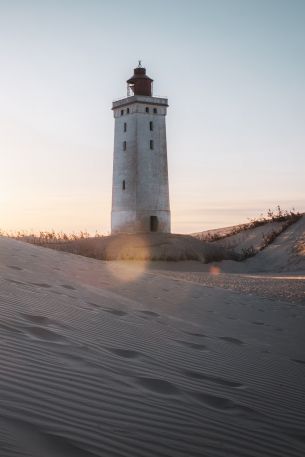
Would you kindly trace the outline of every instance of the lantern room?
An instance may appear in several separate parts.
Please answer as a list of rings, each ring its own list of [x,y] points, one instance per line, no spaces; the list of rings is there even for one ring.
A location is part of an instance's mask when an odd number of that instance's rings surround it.
[[[141,61],[139,61],[139,66],[134,69],[134,73],[132,77],[127,80],[127,96],[136,95],[148,96],[152,96],[152,86],[153,80],[146,75],[146,69],[141,65]]]

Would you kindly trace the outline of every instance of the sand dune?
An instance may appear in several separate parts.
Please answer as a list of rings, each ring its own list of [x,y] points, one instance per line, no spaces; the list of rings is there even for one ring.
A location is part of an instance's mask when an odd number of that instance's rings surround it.
[[[295,272],[301,274],[305,274],[305,216],[303,215],[299,220],[291,225],[276,237],[274,241],[265,247],[260,251],[264,243],[264,237],[268,237],[273,231],[280,232],[283,223],[279,222],[268,223],[264,225],[238,233],[210,243],[213,246],[227,250],[229,252],[241,253],[245,249],[253,248],[257,253],[255,256],[241,262],[227,260],[217,263],[220,271],[231,273],[275,272],[279,273],[290,272]],[[225,229],[219,229],[219,234],[223,234],[235,227],[230,227]],[[196,268],[199,270],[204,270],[209,271],[209,268]],[[217,233],[217,229],[213,232]]]
[[[283,222],[270,222],[270,223],[247,230],[242,231],[234,235],[229,236],[223,239],[213,242],[213,245],[224,248],[233,250],[241,254],[245,250],[252,248],[256,251],[258,251],[264,247],[264,239],[269,236],[272,232],[280,233],[284,224]]]
[[[4,457],[66,457],[113,456],[166,457],[205,456],[214,457],[305,456],[304,422],[305,410],[304,307],[299,303],[260,298],[259,292],[255,295],[207,287],[180,279],[170,278],[139,265],[104,262],[38,247],[3,238],[0,242],[0,343],[1,374],[0,455]]]
[[[204,262],[208,262],[214,260],[236,258],[236,254],[229,248],[225,248],[212,243],[203,242],[189,235],[185,235],[161,233],[141,233],[137,234],[120,234],[97,238],[92,238],[46,243],[46,247],[104,260],[163,260],[167,261],[198,260]],[[35,241],[30,238],[29,242]]]
[[[24,237],[23,241],[35,243],[58,250],[103,260],[169,261],[196,260],[203,263],[220,262],[219,266],[222,271],[230,272],[285,271],[305,271],[305,215],[287,228],[287,221],[279,222],[271,222],[230,235],[238,226],[212,230],[191,235],[184,235],[157,233],[121,234],[99,238],[94,237],[74,240],[46,240],[33,237]],[[211,234],[226,235],[225,238],[214,241],[207,240]],[[255,255],[255,261],[250,257]]]
[[[299,221],[289,227],[280,235],[276,238],[274,242],[253,258],[248,260],[246,264],[250,271],[272,271],[281,272],[290,271],[294,272],[301,271],[305,272],[305,215]]]

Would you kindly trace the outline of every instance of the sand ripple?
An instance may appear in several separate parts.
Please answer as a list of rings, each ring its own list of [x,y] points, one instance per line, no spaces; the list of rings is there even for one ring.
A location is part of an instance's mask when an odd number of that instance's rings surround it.
[[[14,259],[14,268],[5,268],[5,277],[0,276],[0,407],[0,455],[4,457],[187,457],[303,457],[305,453],[304,425],[305,421],[305,362],[301,349],[304,345],[304,316],[301,308],[291,309],[284,304],[212,289],[205,290],[196,284],[176,281],[156,275],[147,276],[125,289],[88,286],[71,278],[73,273],[96,268],[100,276],[104,274],[98,262],[87,264],[91,260],[10,242],[0,239],[1,261],[6,266],[12,253],[18,254]],[[273,305],[275,311],[272,320],[269,315]],[[27,261],[33,272],[24,268]],[[55,270],[59,264],[63,271]]]

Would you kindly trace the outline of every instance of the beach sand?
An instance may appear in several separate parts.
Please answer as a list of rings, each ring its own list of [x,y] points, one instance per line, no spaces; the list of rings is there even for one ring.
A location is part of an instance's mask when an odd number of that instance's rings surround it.
[[[305,453],[305,350],[304,271],[260,274],[257,267],[233,274],[229,269],[230,261],[213,267],[194,262],[162,263],[106,262],[35,246],[0,237],[0,373],[0,425],[0,457],[84,457],[88,456],[189,457],[303,457]]]

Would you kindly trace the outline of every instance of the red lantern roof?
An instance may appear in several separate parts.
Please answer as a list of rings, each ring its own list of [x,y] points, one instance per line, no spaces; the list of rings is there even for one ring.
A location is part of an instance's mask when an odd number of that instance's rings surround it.
[[[139,61],[139,65],[138,67],[134,69],[134,73],[132,77],[129,79],[127,81],[128,86],[132,91],[134,95],[152,96],[152,84],[153,80],[146,75],[146,70],[145,68],[141,66],[141,61]]]

